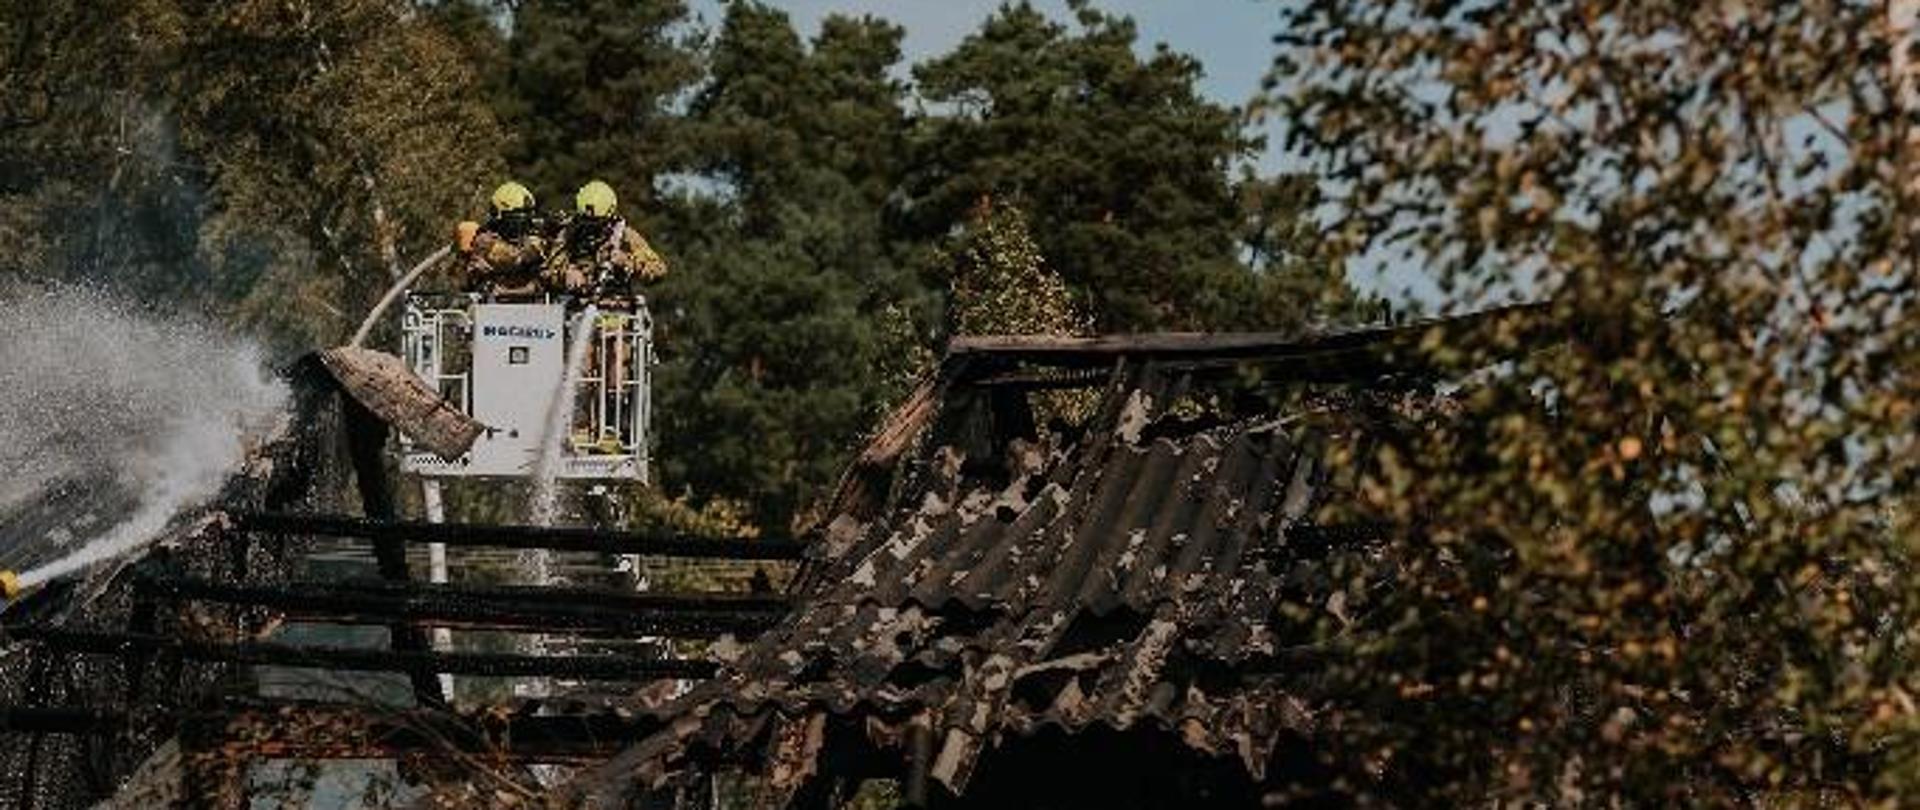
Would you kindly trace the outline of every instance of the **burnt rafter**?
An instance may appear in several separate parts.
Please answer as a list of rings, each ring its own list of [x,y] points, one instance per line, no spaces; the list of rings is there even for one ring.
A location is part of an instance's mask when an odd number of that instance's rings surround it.
[[[0,708],[0,734],[109,734],[121,732],[130,724],[126,714],[114,710],[85,706],[11,706]]]
[[[312,535],[410,543],[440,543],[455,547],[486,547],[596,552],[704,559],[759,560],[797,560],[804,556],[805,546],[793,540],[743,537],[713,538],[670,532],[613,531],[578,527],[546,527],[510,525],[443,524],[367,519],[343,516],[276,513],[244,513],[232,515],[239,529],[260,532]]]
[[[226,754],[313,759],[362,759],[455,751],[474,754],[501,755],[523,761],[588,761],[605,756],[659,728],[659,721],[648,715],[630,715],[608,711],[557,713],[501,712],[493,709],[459,712],[427,708],[405,708],[301,702],[242,702],[204,711],[149,711],[77,706],[32,707],[0,705],[0,734],[118,735],[132,728],[188,726],[197,740],[217,740]]]
[[[561,714],[483,710],[456,712],[442,708],[402,708],[320,703],[266,703],[246,701],[207,710],[177,712],[84,706],[0,706],[0,733],[45,733],[49,735],[118,735],[134,727],[175,726],[192,727],[200,739],[218,739],[228,754],[309,758],[373,758],[454,752],[500,754],[521,760],[552,762],[599,759],[661,727],[653,716],[615,712],[565,712]]]
[[[649,717],[625,717],[605,713],[595,714],[456,716],[428,711],[395,711],[371,712],[349,708],[278,708],[201,715],[185,719],[199,738],[221,739],[221,750],[230,755],[309,759],[360,759],[450,752],[506,757],[524,762],[592,762],[604,757],[660,728],[659,722]]]
[[[638,681],[673,678],[700,679],[714,676],[716,665],[705,661],[605,655],[581,656],[537,656],[491,653],[394,651],[324,647],[303,647],[261,642],[215,643],[149,635],[85,631],[35,626],[6,629],[7,640],[31,642],[71,652],[116,655],[145,651],[175,655],[186,660],[323,669],[466,675],[548,677],[613,681]]]
[[[379,581],[234,585],[189,578],[147,575],[139,583],[148,592],[160,597],[262,607],[305,621],[350,624],[385,624],[395,622],[477,629],[583,632],[606,635],[655,635],[698,638],[755,634],[776,622],[790,607],[784,599],[744,595],[699,593],[652,593],[556,587],[444,585]]]
[[[1549,304],[1519,304],[1464,316],[1395,326],[1379,326],[1306,335],[1291,333],[1164,333],[1089,337],[1017,336],[964,336],[949,343],[948,361],[973,361],[976,372],[989,384],[1007,383],[1036,387],[1071,387],[1072,378],[1036,377],[1008,373],[1007,365],[1081,369],[1109,368],[1118,360],[1149,361],[1170,368],[1230,368],[1248,364],[1278,367],[1294,378],[1324,381],[1376,380],[1383,375],[1432,372],[1436,359],[1426,346],[1492,345],[1504,342],[1519,346],[1537,345],[1536,339],[1500,340],[1500,335],[1550,333]]]

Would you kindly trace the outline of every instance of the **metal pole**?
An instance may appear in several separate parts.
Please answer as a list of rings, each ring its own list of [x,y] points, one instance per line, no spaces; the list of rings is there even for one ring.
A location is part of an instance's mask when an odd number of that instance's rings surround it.
[[[425,516],[428,523],[437,525],[445,523],[445,515],[441,484],[436,478],[422,478],[421,485]],[[429,581],[434,584],[446,584],[449,580],[446,543],[434,542],[428,544]],[[452,628],[441,626],[431,629],[431,643],[434,650],[441,652],[452,652]],[[451,673],[439,673],[443,693],[451,703],[455,694],[454,677]]]

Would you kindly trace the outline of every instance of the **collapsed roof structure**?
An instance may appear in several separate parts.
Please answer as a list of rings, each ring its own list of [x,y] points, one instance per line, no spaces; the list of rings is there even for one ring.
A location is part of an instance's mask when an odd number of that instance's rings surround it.
[[[751,635],[783,615],[788,605],[775,594],[704,590],[640,593],[615,588],[428,583],[412,578],[410,555],[432,541],[454,546],[609,553],[684,560],[785,561],[799,556],[798,545],[769,539],[694,537],[671,531],[418,523],[400,520],[383,460],[390,427],[348,394],[319,356],[308,356],[288,372],[297,400],[286,429],[254,450],[209,503],[193,505],[131,553],[47,582],[0,609],[0,807],[51,808],[110,806],[241,807],[262,796],[256,766],[331,760],[596,763],[658,727],[648,715],[613,711],[578,690],[560,699],[455,707],[438,676],[527,677],[655,685],[708,676],[711,662],[661,656],[650,641],[640,652],[565,651],[548,654],[429,647],[426,629],[446,626],[493,633],[561,633],[604,641]],[[56,553],[73,528],[100,524],[61,490],[0,524],[10,559],[42,559]],[[370,547],[371,557],[307,581],[321,540]],[[316,643],[281,632],[298,624],[336,628],[383,628],[385,638]],[[386,682],[359,675],[335,683],[322,674],[387,673]],[[112,490],[85,501],[112,509]],[[357,499],[358,514],[335,513]]]
[[[1318,335],[1153,335],[1079,339],[992,337],[957,340],[940,366],[883,425],[844,477],[804,547],[786,542],[503,526],[433,526],[396,521],[377,458],[387,434],[309,361],[294,431],[260,451],[220,498],[145,557],[51,586],[6,609],[0,661],[0,730],[27,736],[0,758],[0,776],[25,806],[84,806],[112,794],[172,734],[184,764],[163,780],[205,806],[239,806],[246,757],[390,757],[455,742],[517,761],[599,762],[568,783],[565,798],[585,806],[705,806],[715,773],[751,771],[760,806],[835,807],[867,779],[897,780],[908,805],[994,807],[1241,807],[1341,795],[1370,776],[1366,757],[1316,744],[1337,713],[1315,688],[1311,632],[1288,606],[1315,605],[1335,613],[1329,559],[1371,553],[1371,541],[1400,530],[1354,509],[1354,464],[1383,432],[1411,428],[1445,402],[1432,391],[1461,368],[1435,364],[1468,333],[1511,334],[1534,320],[1529,307],[1431,323]],[[787,595],[629,594],[409,584],[403,543],[425,540],[518,548],[608,548],[667,557],[805,560]],[[535,706],[509,713],[452,711],[436,697],[440,672],[561,675],[633,683],[701,682],[675,701],[560,714]],[[221,699],[222,685],[259,663],[406,673],[418,698],[412,713]],[[711,659],[434,653],[423,645],[429,626],[572,630],[706,640]],[[293,580],[301,535],[372,539],[382,581],[305,583]],[[296,647],[252,640],[279,618],[388,625],[392,651]],[[313,513],[342,483],[345,448],[365,519]],[[468,806],[476,797],[437,792],[422,802]]]
[[[1356,554],[1393,527],[1326,508],[1354,498],[1332,458],[1358,458],[1370,436],[1433,406],[1433,348],[1468,330],[1510,330],[1527,308],[1417,326],[1319,335],[1162,335],[1088,339],[978,338],[956,341],[940,369],[886,423],[841,483],[794,590],[798,608],[663,713],[664,730],[576,781],[572,800],[590,807],[624,807],[700,776],[735,767],[758,774],[764,806],[834,807],[869,778],[896,779],[909,806],[1030,807],[1236,807],[1337,794],[1341,779],[1366,778],[1363,767],[1311,746],[1322,713],[1282,603],[1326,596],[1320,562],[1331,550]]]

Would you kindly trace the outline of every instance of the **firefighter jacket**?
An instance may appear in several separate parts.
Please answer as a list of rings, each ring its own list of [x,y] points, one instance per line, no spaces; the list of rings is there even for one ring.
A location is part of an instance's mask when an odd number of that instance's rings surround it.
[[[548,260],[548,240],[536,233],[510,238],[494,230],[483,228],[474,238],[470,249],[465,256],[463,268],[469,288],[498,295],[534,295],[540,292],[541,273]]]
[[[609,221],[597,222],[577,219],[564,230],[560,249],[554,251],[548,267],[549,283],[571,294],[614,295],[622,296],[634,294],[639,283],[655,281],[667,273],[666,263],[643,237],[622,218],[615,217]]]

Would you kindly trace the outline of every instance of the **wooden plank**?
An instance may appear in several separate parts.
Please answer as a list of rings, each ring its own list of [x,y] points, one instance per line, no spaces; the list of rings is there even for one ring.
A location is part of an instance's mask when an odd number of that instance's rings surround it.
[[[235,585],[187,578],[147,577],[141,581],[146,591],[170,598],[266,607],[300,621],[349,624],[389,624],[402,622],[438,627],[532,631],[550,630],[615,635],[714,638],[724,634],[752,635],[771,627],[787,614],[790,603],[780,598],[739,594],[687,593],[642,593],[601,589],[500,585],[399,584],[376,582],[291,583],[268,585]]]
[[[176,712],[69,706],[43,707],[0,706],[0,733],[85,736],[122,734],[129,730],[175,727],[195,738],[198,750],[221,756],[252,758],[359,759],[452,753],[499,755],[520,761],[575,762],[602,760],[661,728],[661,722],[651,716],[601,712],[554,714],[500,711],[498,707],[459,712],[443,710],[297,701],[275,702],[252,700],[204,711]]]
[[[711,538],[672,532],[615,531],[580,527],[544,527],[515,525],[438,524],[329,515],[303,515],[283,513],[236,513],[231,516],[244,530],[419,543],[437,542],[452,546],[485,546],[505,548],[596,552],[704,559],[765,560],[796,560],[804,557],[806,545],[788,539],[735,537]]]
[[[340,347],[321,352],[321,360],[350,397],[384,422],[398,429],[409,438],[448,461],[464,456],[486,427],[455,408],[422,381],[398,358],[386,353],[355,347]]]
[[[453,653],[290,646],[282,644],[253,642],[218,644],[166,637],[34,627],[8,628],[8,638],[80,653],[119,655],[136,650],[148,650],[200,661],[336,670],[381,671],[428,675],[438,674],[569,678],[583,680],[632,681],[709,678],[718,670],[711,662],[679,659],[652,659],[624,656],[537,656],[483,653]]]
[[[364,512],[370,519],[393,520],[399,514],[386,468],[384,451],[390,431],[389,425],[360,402],[350,396],[341,399],[349,451]],[[405,581],[410,578],[404,546],[395,539],[375,540],[375,556],[380,575],[388,580]],[[390,626],[391,645],[396,652],[415,654],[429,651],[431,647],[423,627],[396,622]],[[438,703],[448,699],[439,680],[424,672],[409,671],[408,676],[421,703]]]
[[[1202,333],[1178,332],[1076,337],[1034,336],[962,336],[949,342],[948,358],[1000,358],[1032,364],[1071,367],[1100,366],[1120,356],[1176,362],[1184,360],[1302,360],[1310,357],[1397,346],[1410,349],[1437,330],[1454,341],[1464,339],[1468,334],[1512,319],[1543,315],[1545,304],[1521,304],[1455,317],[1435,319],[1401,326],[1378,326],[1308,335],[1273,332],[1241,333]]]

